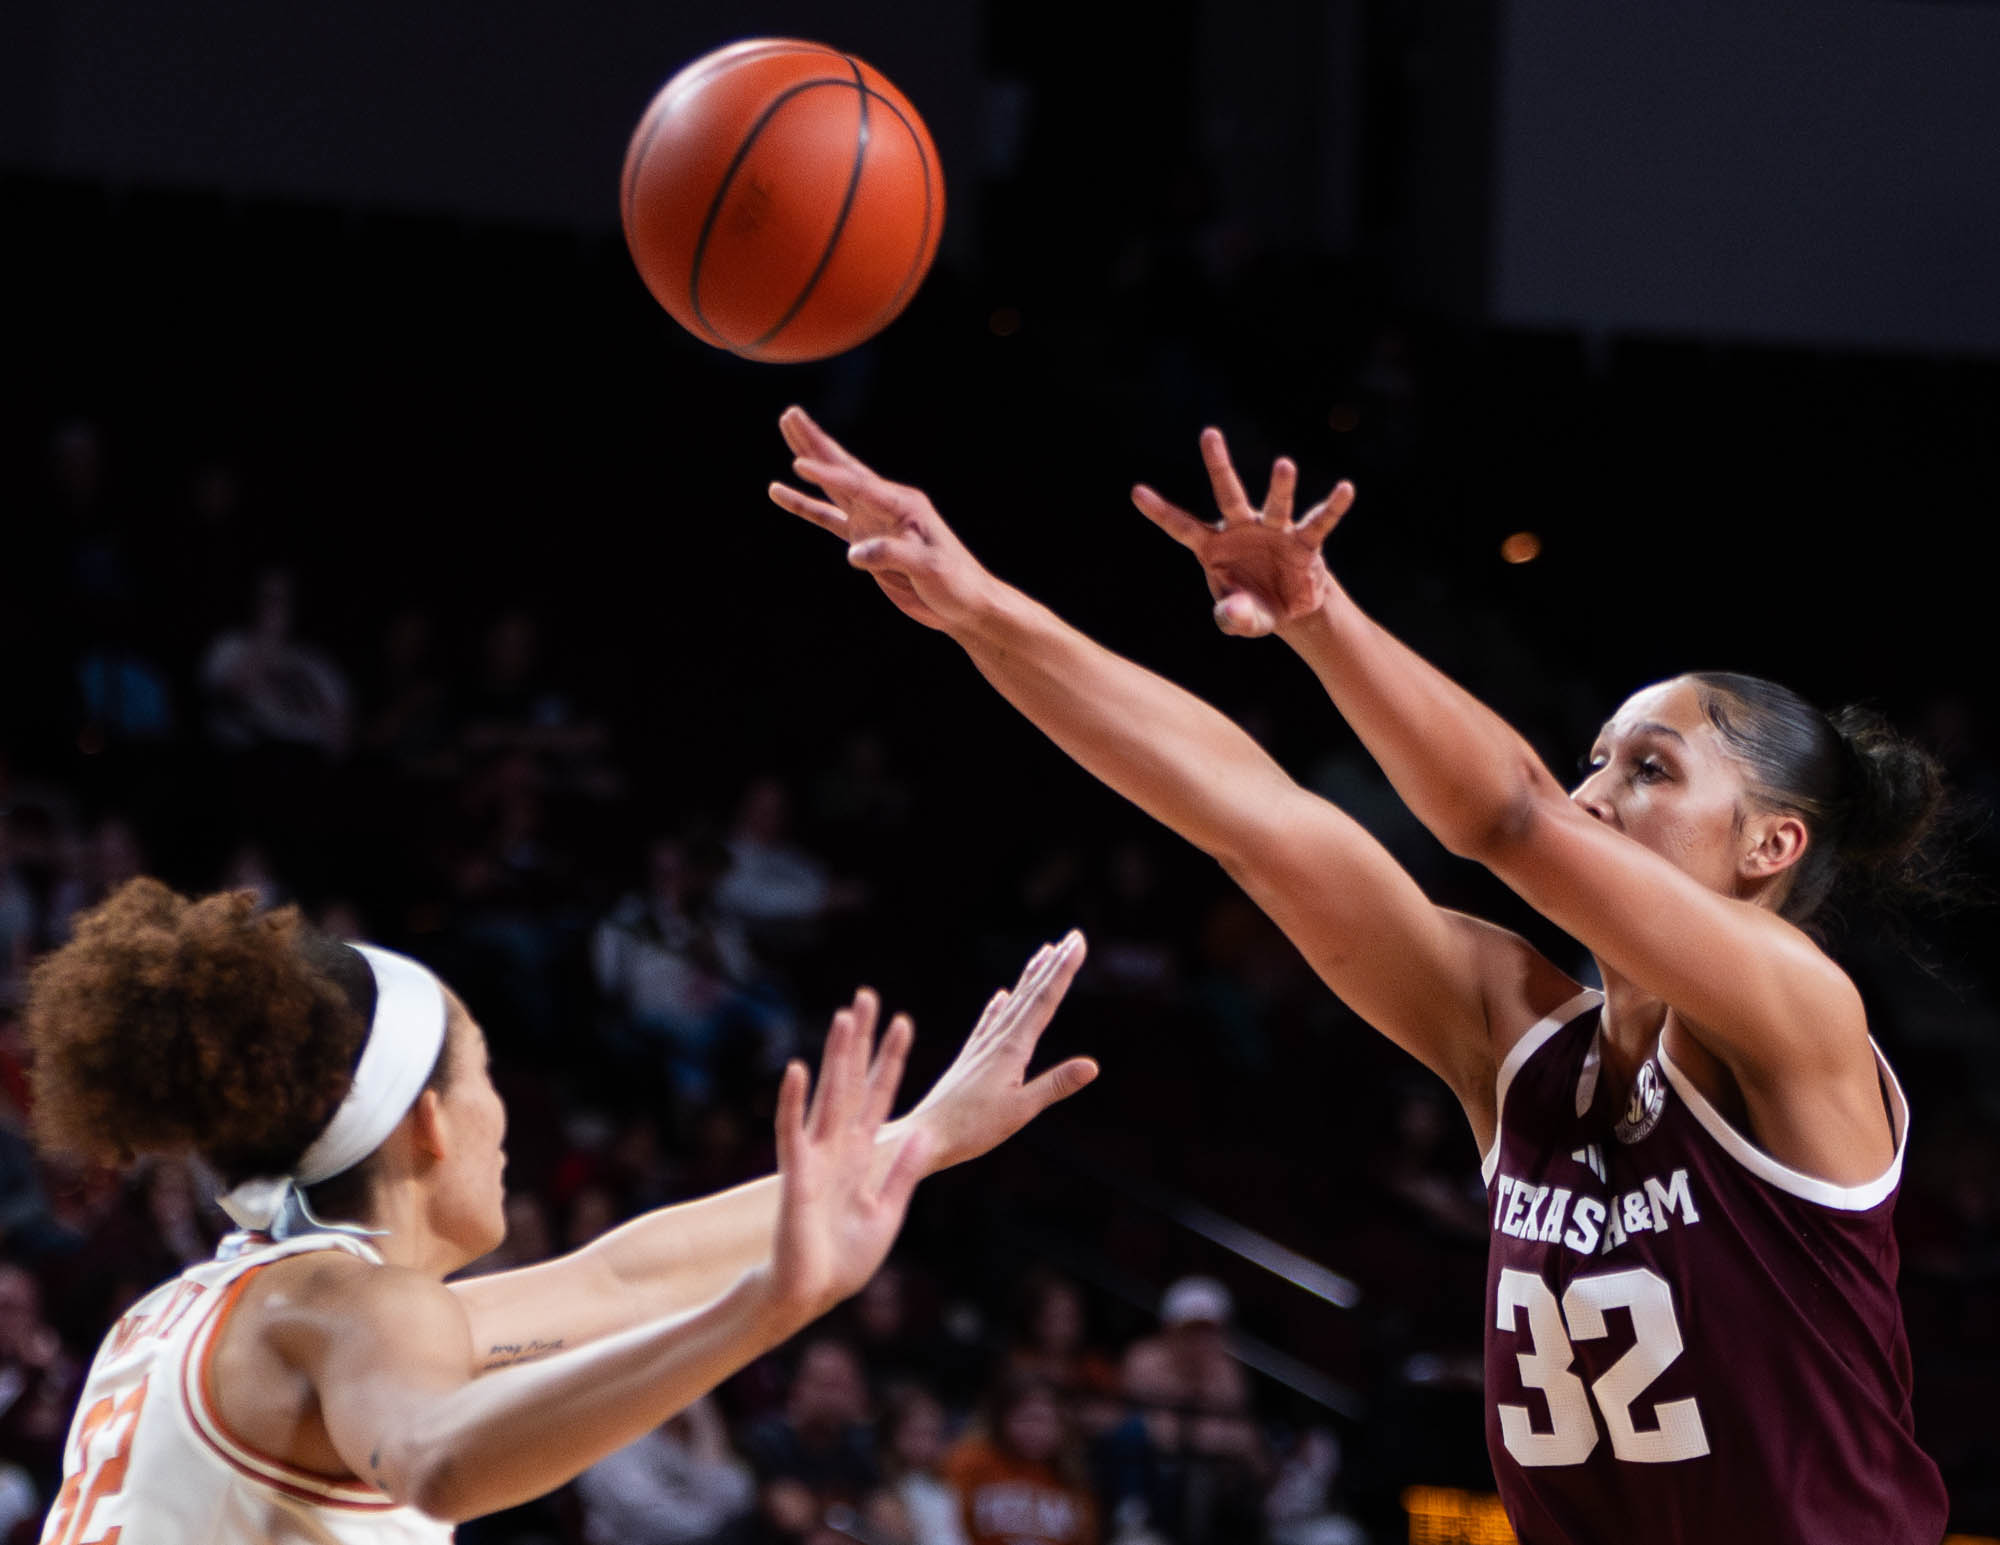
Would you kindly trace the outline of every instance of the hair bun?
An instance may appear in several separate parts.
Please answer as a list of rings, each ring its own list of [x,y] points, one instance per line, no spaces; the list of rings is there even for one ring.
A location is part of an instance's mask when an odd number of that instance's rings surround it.
[[[251,892],[221,893],[190,901],[155,880],[141,877],[77,919],[71,940],[38,963],[31,976],[25,1019],[33,1050],[37,1133],[50,1146],[118,1163],[145,1152],[200,1152],[230,1181],[280,1171],[303,1151],[343,1094],[365,1025],[339,986],[300,952],[301,920],[293,907],[261,913]]]
[[[1858,776],[1842,845],[1851,863],[1865,870],[1898,866],[1920,850],[1936,826],[1946,800],[1942,768],[1926,750],[1899,734],[1880,714],[1854,704],[1828,716],[1851,756]]]

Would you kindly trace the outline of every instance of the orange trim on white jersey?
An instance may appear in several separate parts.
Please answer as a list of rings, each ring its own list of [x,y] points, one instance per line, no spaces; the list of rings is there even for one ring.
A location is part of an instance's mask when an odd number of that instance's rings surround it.
[[[230,1281],[189,1342],[182,1361],[180,1393],[194,1429],[210,1449],[239,1473],[296,1499],[322,1506],[367,1513],[391,1511],[401,1506],[378,1489],[357,1480],[321,1475],[260,1451],[229,1431],[212,1394],[212,1361],[222,1328],[247,1284],[270,1263],[260,1263]]]

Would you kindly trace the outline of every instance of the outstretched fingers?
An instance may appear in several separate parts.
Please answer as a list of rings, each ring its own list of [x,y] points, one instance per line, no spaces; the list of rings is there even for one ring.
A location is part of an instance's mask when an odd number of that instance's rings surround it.
[[[1081,966],[1087,950],[1081,932],[1073,930],[1057,943],[1044,946],[1029,962],[1015,988],[988,1010],[993,1032],[998,1037],[1020,1036],[1018,1050],[1024,1065]]]
[[[1311,508],[1298,522],[1293,531],[1301,538],[1316,545],[1323,542],[1352,506],[1355,498],[1355,488],[1351,482],[1344,480],[1338,483],[1328,498]]]
[[[1209,474],[1213,493],[1226,525],[1257,521],[1261,518],[1257,509],[1251,505],[1229,455],[1225,438],[1219,429],[1211,427],[1203,431],[1200,438],[1201,453]]]
[[[795,1059],[787,1063],[780,1083],[775,1118],[775,1140],[778,1168],[781,1173],[794,1175],[803,1146],[807,1099],[808,1075],[805,1064]]]
[[[772,502],[790,513],[797,515],[838,536],[847,537],[849,524],[847,516],[833,504],[812,497],[781,482],[774,481],[768,485],[767,492]]]
[[[1035,960],[1008,1003],[1019,1015],[1007,1028],[1020,1036],[1020,1053],[1024,1067],[1085,960],[1088,948],[1081,932],[1074,930]],[[1100,1066],[1090,1057],[1075,1057],[1047,1070],[1023,1087],[1036,1114],[1082,1089],[1098,1076]]]
[[[842,510],[852,513],[858,508],[875,516],[901,522],[910,520],[914,514],[909,497],[910,491],[890,482],[864,466],[850,465],[801,456],[793,462],[794,471],[801,478],[816,485]]]
[[[1069,1059],[1046,1071],[1024,1086],[1024,1093],[1029,1097],[1035,1115],[1082,1090],[1098,1077],[1101,1067],[1092,1057],[1080,1056]]]
[[[893,1017],[877,1049],[869,1071],[866,1095],[861,1117],[863,1127],[871,1134],[887,1120],[900,1085],[914,1033],[913,1021],[905,1013]]]
[[[851,1118],[862,1097],[874,1020],[874,996],[864,990],[857,993],[854,1005],[835,1014],[822,1052],[820,1074],[807,1121],[807,1134],[813,1142],[825,1142],[838,1133]]]
[[[784,410],[779,420],[781,434],[796,456],[859,467],[864,464],[815,422],[803,408],[795,405]]]
[[[1280,457],[1275,460],[1265,503],[1262,512],[1262,519],[1267,523],[1282,526],[1290,525],[1298,478],[1297,465],[1289,457]]]
[[[1131,490],[1131,499],[1137,509],[1169,536],[1189,549],[1199,552],[1204,538],[1211,537],[1216,533],[1213,527],[1162,496],[1148,485],[1140,483]]]

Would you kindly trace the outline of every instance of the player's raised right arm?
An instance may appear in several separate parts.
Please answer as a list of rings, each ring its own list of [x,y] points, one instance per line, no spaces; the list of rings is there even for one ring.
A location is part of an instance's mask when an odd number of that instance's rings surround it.
[[[912,617],[953,637],[997,690],[1088,771],[1212,856],[1290,936],[1319,974],[1361,1016],[1448,1080],[1467,1105],[1477,1130],[1492,1085],[1493,1055],[1487,1032],[1486,995],[1496,976],[1520,976],[1523,944],[1505,933],[1435,907],[1380,844],[1337,808],[1298,786],[1244,731],[1194,695],[1099,645],[979,565],[919,490],[883,480],[838,445],[797,408],[780,420],[800,477],[824,490],[825,500],[773,483],[773,501],[848,541],[850,563],[871,573],[893,602]]]

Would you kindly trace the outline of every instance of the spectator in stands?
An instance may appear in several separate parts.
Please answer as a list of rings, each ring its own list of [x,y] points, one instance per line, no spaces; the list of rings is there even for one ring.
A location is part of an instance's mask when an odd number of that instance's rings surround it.
[[[1477,1174],[1459,1161],[1460,1138],[1456,1116],[1428,1084],[1406,1087],[1397,1105],[1392,1144],[1379,1160],[1378,1177],[1384,1189],[1435,1234],[1484,1247],[1488,1228],[1484,1196]]]
[[[19,1265],[0,1262],[0,1467],[13,1466],[25,1473],[42,1504],[51,1501],[61,1477],[62,1446],[81,1378],[81,1371],[65,1350],[58,1332],[43,1318],[40,1286],[32,1275]]]
[[[1091,930],[1093,960],[1080,985],[1087,991],[1137,1003],[1161,1003],[1170,1000],[1180,982],[1177,959],[1185,930],[1181,903],[1162,885],[1159,861],[1153,843],[1134,837],[1117,843],[1108,855]]]
[[[872,1398],[880,1400],[894,1389],[914,1383],[949,1388],[955,1377],[964,1375],[965,1352],[939,1332],[921,1274],[913,1270],[908,1258],[891,1258],[843,1308],[841,1318],[862,1361]],[[972,1371],[968,1388],[977,1389],[981,1373]]]
[[[745,1437],[745,1448],[757,1477],[761,1540],[774,1545],[835,1545],[839,1539],[826,1528],[830,1508],[860,1510],[881,1482],[868,1421],[867,1391],[860,1359],[850,1345],[827,1336],[809,1337],[798,1349],[796,1367],[782,1412],[757,1423]]]
[[[968,1545],[960,1496],[940,1472],[948,1438],[945,1407],[929,1389],[916,1382],[900,1386],[887,1400],[881,1455],[882,1469],[902,1509],[912,1545]]]
[[[7,1541],[11,1545],[28,1545],[44,1511],[32,1480],[26,1471],[17,1465],[0,1463],[0,1541]]]
[[[6,819],[0,819],[0,1010],[17,1005],[25,988],[26,972],[37,947],[40,920],[32,893],[11,862],[11,843]]]
[[[1097,1545],[1100,1535],[1097,1503],[1087,1483],[1080,1441],[1053,1386],[1029,1375],[1005,1374],[991,1400],[985,1430],[966,1436],[947,1454],[941,1470],[961,1499],[962,1519],[970,1545]]]
[[[211,643],[200,667],[200,683],[207,702],[209,736],[222,749],[241,752],[269,746],[309,751],[331,760],[345,755],[351,737],[351,694],[347,679],[329,654],[295,637],[295,586],[291,572],[273,567],[257,577],[248,625],[219,633]]]
[[[0,989],[15,989],[31,957],[59,941],[76,896],[73,875],[74,843],[67,837],[67,819],[48,801],[23,799],[14,803],[0,818]],[[13,1000],[0,996],[0,1006]]]
[[[497,1005],[483,1015],[490,1036],[517,1045],[553,1037],[562,1023],[563,954],[575,864],[570,845],[555,828],[546,779],[537,759],[517,749],[500,756],[460,790],[461,844],[453,860],[454,926],[462,951],[458,973]]]
[[[1028,1276],[1022,1297],[1023,1310],[1019,1331],[1007,1355],[1011,1371],[1050,1383],[1069,1403],[1073,1415],[1086,1435],[1094,1436],[1116,1424],[1121,1416],[1121,1378],[1117,1365],[1088,1342],[1084,1296],[1073,1281],[1054,1272],[1039,1269]]]
[[[531,1190],[510,1189],[503,1206],[507,1232],[497,1248],[465,1269],[465,1275],[485,1275],[534,1265],[556,1254],[554,1224],[549,1204],[539,1193]]]
[[[256,840],[246,839],[236,845],[225,860],[219,879],[221,889],[254,891],[259,909],[271,910],[293,899],[291,886],[280,876],[269,852]]]
[[[75,893],[69,904],[69,914],[96,905],[129,880],[148,871],[147,851],[135,825],[124,815],[114,812],[102,815],[83,840]],[[64,916],[62,932],[66,938],[68,931],[68,916]]]
[[[1264,1514],[1268,1525],[1270,1545],[1365,1545],[1366,1536],[1357,1523],[1334,1504],[1342,1457],[1339,1441],[1329,1427],[1307,1428],[1295,1436],[1264,1499]]]
[[[62,1226],[53,1214],[32,1146],[16,1127],[22,1123],[21,1113],[8,1100],[0,1109],[6,1120],[0,1122],[0,1249],[8,1260],[34,1262],[75,1249],[77,1236]],[[4,1020],[10,1041],[18,1034],[16,1021]]]
[[[741,1538],[757,1496],[751,1470],[730,1446],[725,1426],[713,1399],[705,1396],[685,1411],[584,1471],[573,1483],[582,1509],[584,1540],[590,1545],[723,1545]]]
[[[767,774],[752,781],[744,792],[726,840],[731,864],[716,890],[717,905],[748,927],[754,942],[766,943],[780,953],[793,953],[817,941],[820,922],[830,913],[859,903],[856,888],[837,882],[825,864],[794,843],[791,834],[791,799],[783,779]]]
[[[907,863],[912,855],[908,838],[915,798],[909,782],[893,768],[887,740],[872,729],[859,729],[845,738],[835,759],[813,783],[811,802],[814,827],[835,865],[866,869],[873,883],[883,867]]]
[[[731,859],[720,843],[699,833],[687,839],[661,837],[650,844],[644,888],[625,896],[598,925],[591,939],[594,974],[611,1016],[607,1031],[613,1053],[625,1062],[660,1072],[675,1099],[688,1107],[714,1099],[719,1076],[729,1070],[764,1073],[781,1064],[796,1038],[791,1017],[782,999],[753,954],[742,922],[716,905],[716,889]]]
[[[1152,1452],[1160,1462],[1154,1478],[1154,1520],[1195,1545],[1254,1537],[1260,1527],[1261,1499],[1272,1469],[1262,1435],[1253,1417],[1247,1373],[1228,1348],[1227,1333],[1233,1317],[1233,1301],[1225,1285],[1209,1277],[1190,1276],[1172,1283],[1161,1301],[1159,1333],[1127,1348],[1122,1375],[1125,1396],[1141,1411]]]
[[[459,770],[458,749],[451,729],[450,681],[439,659],[433,615],[418,605],[409,605],[396,612],[384,629],[372,695],[375,704],[360,733],[360,745],[403,777],[442,778]]]
[[[475,761],[524,753],[534,759],[548,788],[559,794],[605,799],[618,793],[622,782],[608,757],[609,737],[604,723],[584,713],[573,692],[554,680],[544,666],[540,621],[525,608],[514,608],[499,615],[486,630],[478,672],[465,694],[459,738],[463,751]]]
[[[608,1185],[594,1180],[578,1187],[567,1199],[562,1211],[561,1251],[567,1253],[580,1249],[609,1231],[623,1221],[624,1211]]]

